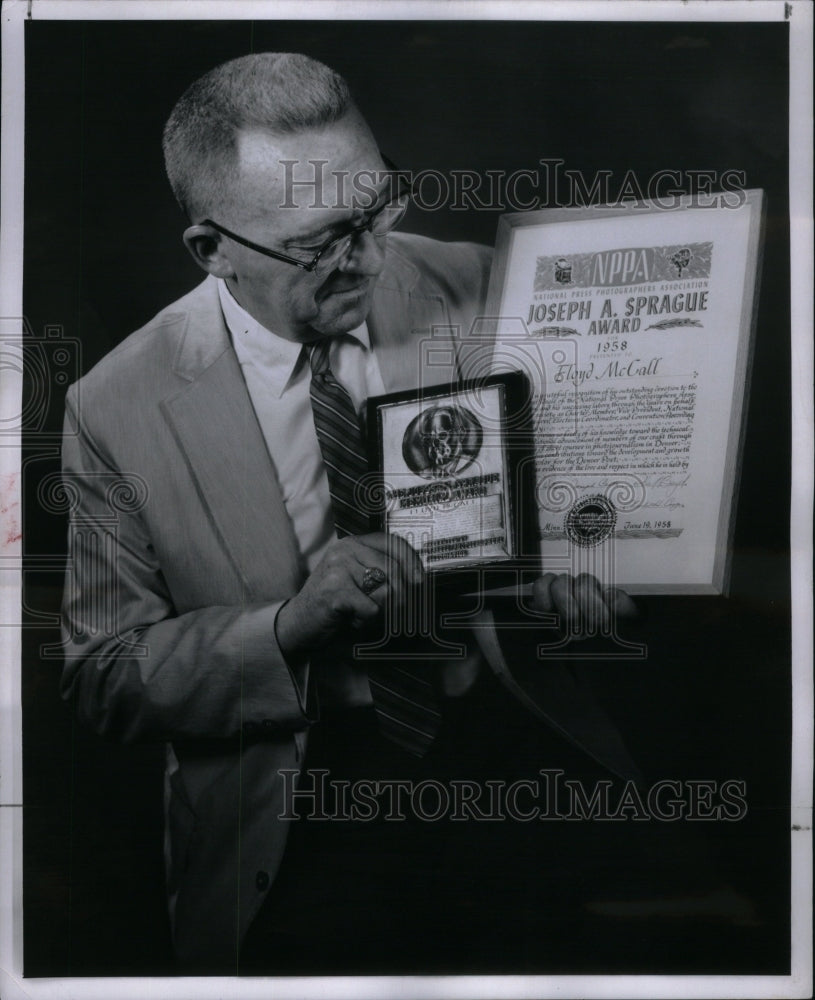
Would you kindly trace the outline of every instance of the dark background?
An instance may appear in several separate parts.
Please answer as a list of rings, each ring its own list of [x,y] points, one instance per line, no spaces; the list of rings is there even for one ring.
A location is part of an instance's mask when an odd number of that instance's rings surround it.
[[[42,643],[56,642],[65,520],[44,507],[37,486],[57,468],[65,370],[71,380],[202,277],[180,242],[183,220],[163,175],[160,132],[175,100],[193,79],[220,61],[255,50],[304,51],[344,73],[384,152],[408,169],[534,170],[540,157],[559,157],[589,180],[600,170],[613,170],[612,192],[630,168],[644,185],[655,170],[743,170],[749,187],[764,187],[768,200],[766,239],[730,598],[644,598],[649,660],[598,672],[597,681],[649,778],[744,779],[749,811],[741,822],[700,824],[686,833],[693,848],[673,847],[677,830],[651,830],[646,841],[632,828],[575,832],[574,842],[592,851],[590,859],[564,855],[556,863],[585,875],[566,882],[573,897],[566,903],[537,900],[539,947],[528,944],[523,971],[786,972],[789,964],[789,869],[790,613],[788,548],[790,434],[787,146],[787,28],[781,24],[174,22],[27,23],[26,32],[25,312],[31,329],[24,474],[26,575],[23,674],[25,972],[29,976],[162,972],[169,964],[161,866],[161,748],[111,746],[76,728],[58,693],[60,661],[41,654]],[[658,895],[669,866],[690,893],[732,892],[735,905],[644,922],[621,912],[603,921],[591,908],[593,872],[607,896]],[[403,228],[442,238],[493,242],[498,212],[412,211]],[[497,937],[494,952],[453,971],[520,971],[515,954]],[[40,340],[48,325],[59,326],[71,359],[53,362],[54,343]],[[555,763],[580,767],[554,743]],[[535,758],[530,748],[529,772],[554,762]],[[38,379],[47,357],[48,382]]]

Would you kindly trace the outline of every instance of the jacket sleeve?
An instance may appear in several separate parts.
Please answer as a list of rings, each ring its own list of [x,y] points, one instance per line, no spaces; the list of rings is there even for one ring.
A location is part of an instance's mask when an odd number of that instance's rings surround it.
[[[200,608],[177,615],[139,508],[143,505],[138,478],[121,473],[99,450],[89,432],[78,423],[71,389],[66,401],[66,431],[63,444],[63,490],[70,509],[68,559],[63,606],[63,643],[65,658],[61,693],[73,702],[79,719],[99,733],[126,742],[144,739],[219,739],[252,734],[274,738],[310,724],[306,709],[308,667],[290,669],[274,635],[276,615],[283,602]]]

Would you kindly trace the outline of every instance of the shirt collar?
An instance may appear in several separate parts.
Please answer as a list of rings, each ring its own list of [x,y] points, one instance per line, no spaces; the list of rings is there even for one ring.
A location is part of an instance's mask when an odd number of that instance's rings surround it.
[[[274,334],[251,316],[233,296],[224,279],[218,279],[218,292],[224,319],[240,364],[261,367],[266,375],[270,388],[279,397],[285,391],[303,354],[303,345]],[[364,321],[360,326],[344,335],[357,341],[366,351],[371,349],[370,337],[367,325]]]

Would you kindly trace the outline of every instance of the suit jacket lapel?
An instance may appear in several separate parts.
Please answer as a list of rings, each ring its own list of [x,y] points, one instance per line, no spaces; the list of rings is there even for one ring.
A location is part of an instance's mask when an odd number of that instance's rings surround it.
[[[369,330],[386,391],[392,392],[455,381],[458,377],[456,343],[453,337],[447,307],[441,295],[423,293],[417,289],[419,273],[415,266],[400,255],[394,253],[389,255],[387,267],[378,281],[368,321]]]
[[[277,479],[220,311],[215,280],[207,280],[190,298],[187,322],[175,365],[176,374],[187,383],[179,392],[163,402],[162,408],[186,457],[192,475],[226,549],[248,592],[247,597],[258,600],[294,594],[303,577],[299,552]]]
[[[184,301],[187,312],[174,370],[183,383],[181,390],[163,402],[162,409],[175,434],[214,525],[251,598],[258,599],[291,595],[303,581],[304,569],[294,533],[268,452],[222,317],[215,279],[209,278]],[[395,391],[457,380],[456,347],[443,297],[417,290],[419,271],[401,255],[393,253],[377,285],[368,324],[386,391]]]

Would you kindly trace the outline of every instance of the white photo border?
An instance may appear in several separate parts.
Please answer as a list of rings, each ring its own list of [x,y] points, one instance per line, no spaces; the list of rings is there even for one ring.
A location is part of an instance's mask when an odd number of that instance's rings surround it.
[[[813,257],[812,184],[812,7],[808,0],[733,2],[590,0],[540,2],[396,0],[391,3],[314,0],[305,8],[301,1],[216,3],[199,0],[152,2],[101,0],[4,0],[2,8],[2,232],[0,236],[0,317],[22,317],[23,166],[24,162],[24,67],[23,30],[25,19],[46,20],[344,19],[418,19],[734,21],[790,21],[790,161],[793,415],[792,544],[793,651],[793,741],[791,797],[792,855],[792,971],[790,976],[503,976],[234,979],[210,978],[22,979],[22,730],[19,621],[22,547],[19,535],[6,540],[0,559],[0,621],[9,625],[0,629],[0,983],[3,1000],[22,998],[167,998],[268,997],[271,983],[276,997],[579,997],[807,997],[812,993],[812,538],[813,454],[812,399]],[[6,505],[19,504],[20,442],[0,448],[0,476]],[[21,371],[6,367],[0,372],[3,412],[19,412],[22,395]]]

